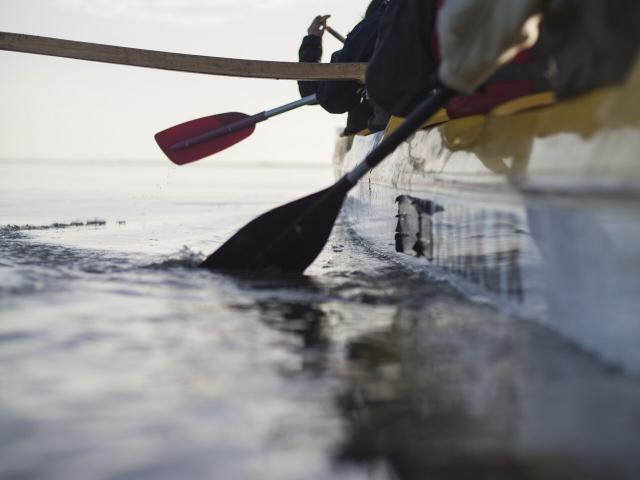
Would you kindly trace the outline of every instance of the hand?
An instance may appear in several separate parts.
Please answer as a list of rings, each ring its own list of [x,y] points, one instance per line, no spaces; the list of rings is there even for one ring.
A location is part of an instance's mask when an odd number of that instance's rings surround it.
[[[326,26],[327,19],[331,16],[329,15],[317,15],[314,19],[307,31],[309,35],[313,35],[321,37],[324,33]]]

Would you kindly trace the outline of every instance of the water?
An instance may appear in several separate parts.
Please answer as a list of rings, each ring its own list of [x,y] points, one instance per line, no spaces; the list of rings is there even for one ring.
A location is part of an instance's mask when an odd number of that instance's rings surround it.
[[[347,219],[340,219],[325,251],[304,276],[227,276],[200,270],[194,267],[237,228],[264,210],[330,184],[329,169],[310,167],[244,167],[216,164],[213,159],[180,169],[160,162],[3,161],[0,165],[0,361],[0,479],[199,479],[222,478],[300,479],[437,478],[636,478],[640,440],[640,380],[610,367],[538,325],[505,316],[488,306],[470,303],[448,285],[431,280],[393,259],[374,253],[351,232]]]

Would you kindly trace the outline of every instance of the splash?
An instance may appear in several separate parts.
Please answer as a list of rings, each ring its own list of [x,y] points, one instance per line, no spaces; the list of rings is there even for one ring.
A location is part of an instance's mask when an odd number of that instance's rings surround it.
[[[183,246],[179,251],[173,254],[166,256],[160,261],[148,265],[144,268],[156,270],[165,270],[177,268],[197,268],[206,256],[201,252],[196,252],[192,250],[187,246]]]
[[[84,221],[76,220],[68,223],[56,222],[46,225],[32,225],[28,224],[24,225],[6,225],[0,228],[0,234],[4,235],[4,234],[12,232],[35,231],[52,230],[73,228],[92,227],[103,227],[107,226],[107,221],[98,218]],[[120,220],[116,223],[123,226],[126,222]]]

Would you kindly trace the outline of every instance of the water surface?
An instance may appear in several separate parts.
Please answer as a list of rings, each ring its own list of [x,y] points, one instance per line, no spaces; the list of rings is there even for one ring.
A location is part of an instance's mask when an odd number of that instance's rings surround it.
[[[0,163],[0,445],[0,479],[160,479],[259,478],[263,479],[386,478],[633,478],[639,466],[640,381],[607,365],[537,324],[512,318],[463,298],[455,289],[374,251],[352,234],[347,218],[340,219],[325,251],[304,276],[224,275],[196,269],[197,264],[241,225],[269,208],[330,184],[329,168],[232,166],[210,162],[179,169],[156,162],[92,162],[4,161]]]

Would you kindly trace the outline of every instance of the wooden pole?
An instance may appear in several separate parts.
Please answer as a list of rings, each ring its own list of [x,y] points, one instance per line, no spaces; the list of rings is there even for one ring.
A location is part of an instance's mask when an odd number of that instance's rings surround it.
[[[60,57],[98,62],[203,74],[240,77],[295,80],[325,81],[353,80],[364,84],[365,63],[338,63],[330,64],[264,61],[203,56],[140,49],[82,42],[30,35],[0,32],[0,50]]]
[[[335,30],[331,27],[327,25],[325,28],[326,28],[326,31],[339,41],[344,44],[346,40],[345,37],[340,34]]]

